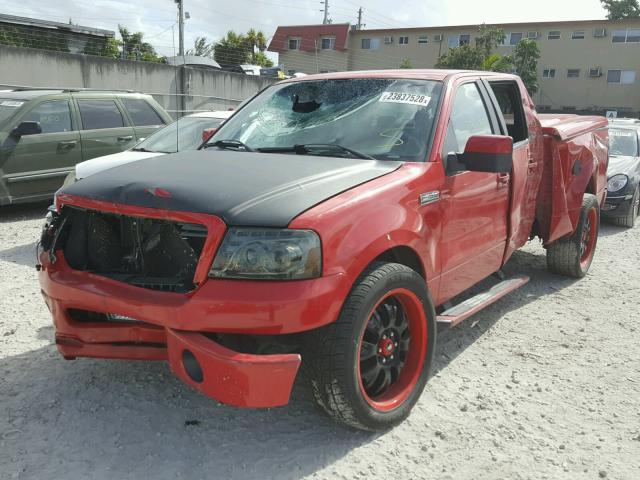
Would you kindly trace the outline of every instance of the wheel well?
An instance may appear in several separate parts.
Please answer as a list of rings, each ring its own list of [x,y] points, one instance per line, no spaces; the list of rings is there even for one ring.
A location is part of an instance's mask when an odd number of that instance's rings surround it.
[[[594,178],[592,177],[589,182],[586,189],[585,193],[592,194],[596,195],[596,183]]]
[[[384,252],[375,259],[377,261],[384,261],[402,264],[416,271],[422,278],[426,279],[426,278],[422,262],[416,252],[409,247],[403,246],[399,246],[390,249]]]

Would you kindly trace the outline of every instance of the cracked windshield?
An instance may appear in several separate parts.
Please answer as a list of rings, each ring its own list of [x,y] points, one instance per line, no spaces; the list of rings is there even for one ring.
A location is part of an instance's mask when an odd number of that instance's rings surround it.
[[[269,89],[231,119],[216,135],[216,139],[237,140],[255,150],[292,147],[296,145],[337,145],[376,159],[408,161],[424,161],[433,126],[442,87],[440,82],[421,80],[387,79],[359,79],[351,80],[307,81],[285,84]]]

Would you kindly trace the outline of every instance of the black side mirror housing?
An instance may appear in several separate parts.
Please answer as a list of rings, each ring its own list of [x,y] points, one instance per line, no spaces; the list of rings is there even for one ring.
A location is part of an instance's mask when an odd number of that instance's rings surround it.
[[[11,131],[11,136],[16,137],[23,137],[21,136],[40,134],[42,133],[42,128],[39,122],[35,121],[23,121]]]
[[[455,171],[468,171],[492,173],[510,173],[513,166],[513,140],[510,136],[492,135],[479,135],[470,137],[466,145],[464,153],[455,155],[455,160],[447,158],[447,168],[449,171],[449,164],[455,164]]]

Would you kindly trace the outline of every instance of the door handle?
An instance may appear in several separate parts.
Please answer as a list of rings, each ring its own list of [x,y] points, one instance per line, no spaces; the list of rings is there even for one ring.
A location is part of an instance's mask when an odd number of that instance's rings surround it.
[[[57,149],[58,152],[62,152],[70,150],[74,148],[78,144],[77,140],[74,140],[70,141],[64,141],[58,142]]]
[[[128,136],[121,136],[117,137],[117,141],[122,143],[123,142],[128,142],[132,140],[133,138],[134,137],[130,135]]]
[[[509,185],[510,175],[511,174],[504,173],[500,173],[502,174],[498,174],[497,179],[498,188],[500,188],[505,187]]]

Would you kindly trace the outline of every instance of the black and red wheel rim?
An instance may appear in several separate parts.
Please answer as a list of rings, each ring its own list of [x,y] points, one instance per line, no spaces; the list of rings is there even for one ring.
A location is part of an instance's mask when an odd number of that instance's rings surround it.
[[[386,412],[396,409],[407,401],[419,381],[426,357],[428,333],[426,316],[421,301],[415,293],[407,289],[393,289],[377,302],[368,317],[360,335],[357,356],[357,373],[360,390],[367,403],[376,410]]]
[[[598,232],[598,212],[596,208],[592,206],[588,211],[584,221],[581,235],[580,248],[580,264],[583,269],[588,268],[594,255]]]

